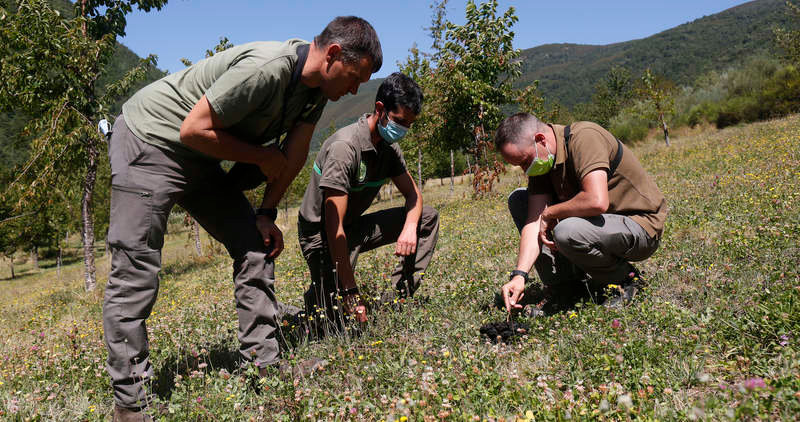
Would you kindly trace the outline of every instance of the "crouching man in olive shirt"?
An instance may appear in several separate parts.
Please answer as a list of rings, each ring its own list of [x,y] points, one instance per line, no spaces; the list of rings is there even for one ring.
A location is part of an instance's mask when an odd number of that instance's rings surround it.
[[[423,206],[421,194],[408,171],[398,142],[420,114],[423,96],[419,87],[413,80],[401,73],[393,73],[379,86],[373,114],[364,114],[357,122],[339,130],[324,142],[314,162],[311,180],[305,192],[299,214],[298,229],[300,245],[310,270],[312,282],[305,295],[306,313],[312,317],[326,315],[329,321],[339,321],[340,315],[335,310],[340,302],[344,312],[362,322],[367,320],[366,309],[358,290],[353,271],[359,254],[396,241],[395,255],[403,257],[390,278],[400,297],[411,296],[419,287],[422,276],[432,257],[438,234],[438,213],[431,207]],[[391,179],[405,199],[405,206],[362,215],[370,205],[384,183]]]
[[[658,247],[667,214],[666,200],[632,152],[601,126],[590,122],[577,122],[567,126],[546,124],[528,113],[519,113],[508,118],[497,128],[495,139],[496,148],[508,163],[521,167],[528,174],[528,187],[515,190],[508,199],[509,210],[521,235],[520,246],[516,269],[510,273],[510,281],[502,287],[503,302],[508,311],[522,307],[521,301],[530,268],[535,264],[536,270],[545,287],[543,297],[526,299],[535,302],[551,300],[554,292],[561,291],[576,296],[586,292],[610,307],[628,303],[643,285],[639,273],[629,261],[641,261],[652,255]]]

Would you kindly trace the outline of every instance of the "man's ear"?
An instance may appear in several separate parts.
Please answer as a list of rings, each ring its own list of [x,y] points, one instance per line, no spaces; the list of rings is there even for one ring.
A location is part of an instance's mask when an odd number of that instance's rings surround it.
[[[326,60],[330,66],[333,62],[339,58],[342,48],[340,44],[335,43],[331,43],[326,49]]]
[[[543,143],[544,142],[546,138],[545,134],[541,132],[537,132],[534,136],[534,140],[537,142]]]
[[[375,106],[375,114],[381,114],[385,109],[385,108],[384,104],[380,101],[376,101]]]

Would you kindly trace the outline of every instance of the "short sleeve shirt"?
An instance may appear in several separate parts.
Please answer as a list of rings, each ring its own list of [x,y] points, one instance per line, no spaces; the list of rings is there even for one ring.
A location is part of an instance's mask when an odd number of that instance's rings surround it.
[[[317,123],[327,100],[318,88],[311,88],[298,81],[284,112],[285,95],[298,59],[297,48],[308,43],[297,38],[284,42],[254,42],[234,47],[218,53],[179,72],[167,76],[141,89],[123,105],[123,115],[131,131],[143,141],[187,157],[207,157],[182,143],[179,136],[182,123],[196,103],[205,95],[227,131],[247,143],[262,145],[276,140],[298,122]]]
[[[556,203],[569,200],[582,190],[581,180],[592,171],[599,170],[609,171],[611,163],[617,153],[617,148],[621,145],[623,149],[622,159],[613,175],[608,180],[608,190],[609,206],[607,213],[626,215],[643,227],[651,237],[660,237],[666,220],[667,212],[667,204],[663,195],[631,150],[617,141],[612,134],[597,124],[590,122],[577,122],[570,125],[570,139],[565,142],[563,125],[551,125],[556,137],[557,144],[554,168],[545,175],[529,178],[528,187],[529,194],[549,194]]]
[[[407,171],[402,151],[398,144],[389,144],[382,140],[376,145],[372,144],[368,121],[369,115],[365,114],[356,122],[339,130],[324,142],[314,162],[310,181],[304,195],[299,214],[301,226],[318,229],[322,218],[323,200],[323,190],[327,188],[346,193],[348,198],[344,224],[349,224],[368,209],[383,184]]]

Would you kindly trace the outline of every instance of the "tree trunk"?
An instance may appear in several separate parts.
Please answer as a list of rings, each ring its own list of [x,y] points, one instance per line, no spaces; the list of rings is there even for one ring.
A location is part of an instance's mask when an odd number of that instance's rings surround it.
[[[669,136],[668,127],[663,115],[663,114],[659,117],[661,117],[662,126],[663,128],[666,146],[670,146]]]
[[[60,245],[57,259],[57,274],[60,282],[61,278],[61,274],[62,258],[62,249]]]
[[[466,161],[467,165],[467,170],[468,168],[467,174],[472,173],[472,170],[468,154],[465,154]]]
[[[422,177],[421,168],[422,155],[421,148],[418,147],[418,183],[420,191],[424,190],[423,189]]]
[[[450,180],[450,192],[452,193],[454,190],[454,156],[452,148],[450,151],[450,165],[451,169]]]
[[[39,266],[39,260],[38,247],[34,246],[31,252],[31,259],[32,261],[33,269],[38,271],[40,269]]]
[[[88,160],[87,170],[84,182],[82,201],[82,237],[84,253],[85,273],[85,287],[87,291],[92,291],[96,286],[96,272],[93,246],[94,242],[93,209],[92,200],[96,179],[98,152],[95,137],[90,137],[86,140],[87,144]]]
[[[202,256],[202,247],[200,235],[200,229],[199,224],[196,220],[192,218],[192,222],[193,234],[196,252],[198,256]]]
[[[11,279],[14,279],[15,277],[14,265],[13,260],[13,256],[9,257],[9,266],[11,274]]]

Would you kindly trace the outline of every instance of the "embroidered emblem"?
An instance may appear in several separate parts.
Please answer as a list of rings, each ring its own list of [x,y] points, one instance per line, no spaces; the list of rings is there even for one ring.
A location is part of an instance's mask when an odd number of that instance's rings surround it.
[[[359,165],[359,169],[358,178],[359,183],[363,183],[366,179],[367,169],[366,165],[364,161],[361,161]]]

